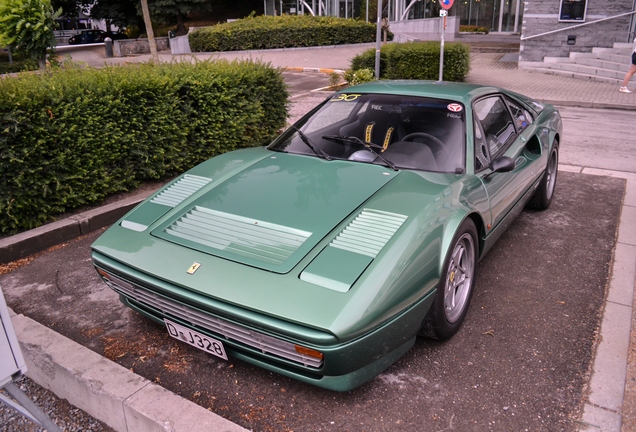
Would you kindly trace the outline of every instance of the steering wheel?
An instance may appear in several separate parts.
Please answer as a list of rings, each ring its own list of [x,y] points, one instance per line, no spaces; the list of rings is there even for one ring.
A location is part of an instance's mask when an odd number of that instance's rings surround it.
[[[407,141],[416,142],[417,138],[423,139],[429,141],[427,144],[433,153],[437,162],[442,165],[444,160],[448,154],[448,150],[445,144],[441,140],[434,136],[430,134],[422,132],[415,132],[410,134],[409,134],[402,138],[402,141]]]
[[[415,132],[405,136],[400,140],[405,141],[417,141],[413,138],[423,138],[427,140],[433,141],[433,142],[438,148],[437,152],[445,150],[445,146],[443,142],[436,137],[430,134],[422,132]]]

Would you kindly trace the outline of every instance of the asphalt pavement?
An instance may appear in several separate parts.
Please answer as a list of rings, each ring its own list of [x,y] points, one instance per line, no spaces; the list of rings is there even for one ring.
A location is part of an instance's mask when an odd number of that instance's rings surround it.
[[[35,235],[22,234],[22,244],[37,243],[55,227],[54,242],[68,242],[72,237],[85,236],[0,278],[7,300],[18,313],[14,318],[33,380],[118,430],[162,430],[168,426],[175,430],[239,430],[243,427],[259,430],[420,430],[454,429],[459,430],[636,430],[636,326],[632,318],[636,257],[636,171],[593,168],[583,162],[579,165],[561,165],[554,209],[544,213],[524,212],[480,266],[476,294],[465,326],[455,339],[443,345],[419,340],[414,349],[379,377],[355,392],[335,394],[290,381],[237,361],[222,363],[169,341],[162,330],[119,305],[115,295],[104,286],[99,289],[87,258],[88,246],[101,227],[116,220],[122,209],[116,202],[105,209],[95,209],[40,229]],[[599,107],[632,110],[636,104],[636,96],[621,94],[614,85],[515,70],[515,63],[500,62],[501,54],[475,54],[467,81],[501,86],[562,107]],[[213,54],[207,57],[256,58],[287,69],[286,79],[297,82],[291,116],[297,117],[325,98],[325,93],[307,91],[324,85],[325,71],[346,69],[351,58],[369,45],[315,49]],[[18,250],[14,238],[0,239],[0,254]],[[93,50],[86,62],[97,67],[107,61]],[[89,298],[90,308],[77,311],[78,298]],[[69,257],[72,245],[78,246],[76,262]],[[145,61],[148,57],[140,56],[125,61]],[[128,206],[143,197],[131,197]],[[83,60],[79,50],[72,59]]]

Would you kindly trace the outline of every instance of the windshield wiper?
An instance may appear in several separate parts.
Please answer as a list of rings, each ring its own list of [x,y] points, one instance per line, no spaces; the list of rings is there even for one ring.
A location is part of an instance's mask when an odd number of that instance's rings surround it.
[[[292,125],[291,128],[297,131],[302,140],[317,156],[322,157],[327,160],[330,161],[333,159],[321,149],[314,146],[310,140],[300,129],[295,126]]]
[[[331,135],[326,135],[321,137],[327,140],[345,142],[350,142],[357,143],[363,146],[381,160],[385,162],[385,164],[395,171],[398,171],[398,169],[393,163],[386,159],[379,153],[372,149],[373,145],[379,148],[381,148],[375,144],[367,143],[363,141],[357,137],[353,136]]]

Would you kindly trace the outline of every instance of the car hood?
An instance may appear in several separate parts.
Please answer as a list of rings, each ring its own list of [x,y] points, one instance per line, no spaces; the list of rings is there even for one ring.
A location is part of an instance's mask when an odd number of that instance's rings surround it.
[[[397,174],[381,166],[341,161],[327,161],[313,157],[274,153],[184,202],[152,232],[153,236],[208,254],[277,273],[287,273],[344,219],[393,178]]]
[[[264,149],[246,149],[218,156],[188,171],[126,215],[92,244],[93,260],[101,268],[165,295],[241,322],[248,322],[293,336],[298,330],[285,330],[289,324],[326,332],[344,341],[363,335],[424,298],[435,288],[439,275],[439,262],[444,249],[443,227],[461,217],[466,197],[488,205],[479,179],[462,180],[460,175],[389,170],[383,166],[271,152]],[[238,247],[239,242],[214,233],[215,240],[187,239],[174,234],[175,225],[194,214],[191,225],[204,231],[214,231],[209,223],[201,224],[194,216],[219,221],[217,231],[227,228],[235,240],[243,232],[249,233],[249,238],[267,238],[266,244],[247,244],[248,251],[262,254],[254,257]],[[278,236],[298,241],[280,264],[264,259],[261,251],[266,251]],[[375,222],[361,223],[366,216],[374,218]],[[200,184],[179,186],[186,180]],[[274,232],[260,231],[259,224]],[[378,238],[365,241],[369,234]]]

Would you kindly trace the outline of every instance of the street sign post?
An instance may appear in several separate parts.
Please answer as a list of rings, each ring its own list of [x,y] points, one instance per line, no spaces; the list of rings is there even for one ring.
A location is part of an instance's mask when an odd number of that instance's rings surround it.
[[[375,76],[376,80],[380,80],[380,64],[381,42],[381,30],[382,8],[382,0],[378,0],[377,13],[377,17],[376,40],[375,65]]]
[[[440,0],[440,4],[443,9],[440,10],[440,17],[442,17],[441,28],[440,58],[439,77],[438,81],[441,82],[443,79],[443,71],[444,49],[444,39],[446,24],[446,18],[448,14],[448,9],[453,5],[453,0]]]

